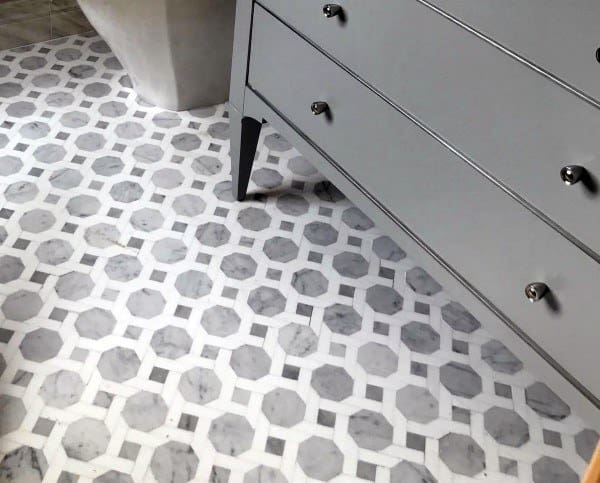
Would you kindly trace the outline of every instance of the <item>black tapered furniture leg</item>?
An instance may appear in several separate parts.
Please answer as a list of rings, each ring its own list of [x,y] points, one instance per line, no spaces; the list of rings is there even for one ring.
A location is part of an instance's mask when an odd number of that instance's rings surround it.
[[[247,190],[262,125],[262,122],[250,117],[244,117],[233,107],[230,112],[230,132],[231,146],[230,153],[232,162],[233,196],[239,201],[244,200]]]

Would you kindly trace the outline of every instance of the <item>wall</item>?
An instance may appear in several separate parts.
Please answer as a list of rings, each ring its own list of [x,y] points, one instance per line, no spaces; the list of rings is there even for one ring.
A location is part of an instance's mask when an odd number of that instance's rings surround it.
[[[11,48],[45,40],[88,31],[92,28],[78,6],[76,0],[0,0],[0,50]]]

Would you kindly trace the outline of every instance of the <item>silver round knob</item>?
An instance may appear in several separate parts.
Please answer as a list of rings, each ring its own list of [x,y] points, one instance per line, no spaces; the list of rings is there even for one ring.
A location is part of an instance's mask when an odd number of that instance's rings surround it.
[[[533,303],[538,301],[542,299],[546,295],[549,290],[548,286],[542,282],[534,282],[527,285],[525,289],[525,294],[528,300]]]
[[[342,8],[340,5],[334,4],[325,4],[323,7],[323,13],[327,18],[331,18],[341,14],[342,12]]]
[[[562,168],[560,174],[562,180],[566,185],[570,186],[575,184],[579,182],[584,176],[586,172],[585,168],[581,166],[575,165],[570,165]]]
[[[328,104],[325,102],[320,101],[316,101],[311,104],[311,110],[314,115],[319,115],[325,113],[329,108]]]

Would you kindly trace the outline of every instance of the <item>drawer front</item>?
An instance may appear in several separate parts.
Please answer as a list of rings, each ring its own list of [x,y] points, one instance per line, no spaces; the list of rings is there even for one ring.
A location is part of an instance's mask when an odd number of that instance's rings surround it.
[[[577,89],[600,101],[600,63],[596,62],[595,54],[600,45],[600,40],[597,33],[600,14],[600,3],[596,0],[543,0],[509,1],[480,0],[476,2],[469,0],[427,0],[432,4],[449,13],[461,21],[565,81]]]
[[[367,89],[259,6],[255,10],[248,85],[316,144],[474,286],[596,395],[600,395],[600,374],[589,370],[595,363],[595,353],[600,330],[596,315],[600,309],[598,286],[600,267],[536,217],[410,121],[402,114]],[[530,281],[546,281],[561,306],[559,311],[554,311],[543,301],[533,305],[524,297],[524,288]],[[328,102],[330,115],[312,115],[310,104],[318,100]]]
[[[321,3],[314,0],[295,2],[284,0],[264,0],[276,13],[399,105],[414,115],[488,172],[596,253],[600,253],[600,195],[581,183],[568,187],[561,181],[560,170],[567,165],[582,165],[596,182],[600,177],[600,110],[591,105],[415,0],[368,2],[349,0],[342,2],[347,15],[346,24],[324,17],[320,11]]]

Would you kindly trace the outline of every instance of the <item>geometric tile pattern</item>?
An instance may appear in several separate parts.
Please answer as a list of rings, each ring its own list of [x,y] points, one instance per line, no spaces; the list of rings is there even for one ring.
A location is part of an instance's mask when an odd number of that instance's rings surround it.
[[[361,481],[420,483],[481,481],[576,482],[599,437],[549,387],[539,381],[457,301],[450,300],[442,288],[271,128],[264,128],[248,201],[236,204],[231,194],[227,107],[223,105],[186,112],[166,112],[136,97],[127,75],[106,44],[95,35],[81,35],[0,53],[0,481],[120,482],[166,481],[254,482]]]

